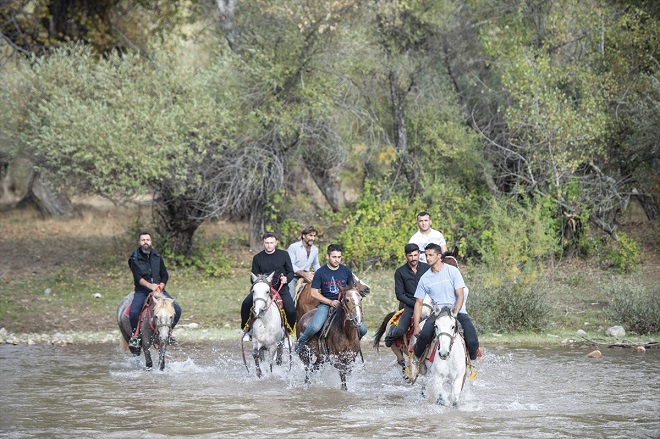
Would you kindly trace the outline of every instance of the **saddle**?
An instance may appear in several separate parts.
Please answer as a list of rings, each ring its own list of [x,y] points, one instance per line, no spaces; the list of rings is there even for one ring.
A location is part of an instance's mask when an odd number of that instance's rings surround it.
[[[153,300],[153,293],[150,293],[147,297],[145,301],[139,314],[137,327],[134,334],[131,335],[137,336],[139,335],[142,324],[146,315],[149,311],[151,304]],[[126,308],[123,314],[126,318],[130,318],[130,309],[132,304],[132,300]]]

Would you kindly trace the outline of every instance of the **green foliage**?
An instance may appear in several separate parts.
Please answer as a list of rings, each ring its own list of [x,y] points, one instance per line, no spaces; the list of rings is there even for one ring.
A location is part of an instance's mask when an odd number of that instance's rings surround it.
[[[163,255],[168,264],[173,268],[194,268],[202,272],[209,277],[223,277],[228,276],[231,272],[232,261],[224,247],[223,249],[224,240],[199,244],[191,256],[184,256],[179,254],[175,254],[165,248]]]
[[[608,246],[606,252],[606,257],[611,261],[614,268],[621,272],[626,273],[635,271],[639,263],[639,257],[640,247],[638,243],[624,232],[619,232],[617,241],[611,241]]]
[[[550,313],[550,308],[547,303],[545,291],[540,282],[535,282],[525,285],[509,282],[499,287],[486,287],[476,294],[471,291],[469,297],[469,311],[475,324],[480,331],[524,331],[529,330],[536,331],[544,329],[547,324]]]
[[[639,334],[655,334],[660,333],[660,290],[657,286],[646,286],[635,283],[627,283],[619,282],[613,284],[610,288],[609,294],[612,299],[606,313],[609,320],[613,323],[622,325],[628,331],[633,331]]]
[[[484,213],[488,220],[488,224],[481,233],[479,247],[482,260],[490,269],[490,279],[487,284],[497,286],[512,282],[526,284],[536,276],[540,263],[558,250],[557,230],[553,225],[553,221],[547,210],[548,203],[530,202],[517,203],[513,199],[493,198],[487,202],[487,208]]]

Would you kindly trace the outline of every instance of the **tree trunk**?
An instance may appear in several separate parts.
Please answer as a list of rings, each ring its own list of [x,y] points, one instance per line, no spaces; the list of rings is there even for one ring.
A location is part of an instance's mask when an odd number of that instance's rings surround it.
[[[395,70],[390,70],[388,77],[390,85],[391,98],[392,102],[392,109],[395,150],[405,176],[410,186],[410,196],[413,197],[417,195],[421,188],[419,183],[412,153],[408,149],[407,137],[406,116],[404,106],[404,99],[407,92],[401,89],[399,82],[399,75]]]
[[[34,167],[28,186],[27,194],[18,202],[17,207],[22,208],[35,205],[45,218],[53,217],[64,218],[71,218],[78,215],[71,201],[64,195],[51,188],[44,180],[39,169]]]
[[[194,235],[199,226],[204,222],[198,218],[198,216],[191,213],[188,208],[189,204],[187,198],[180,196],[173,196],[166,186],[160,189],[159,200],[155,200],[154,213],[154,218],[156,231],[163,241],[163,245],[173,252],[174,254],[188,257],[193,255],[194,249]]]
[[[249,235],[250,249],[253,253],[257,253],[263,249],[262,244],[262,236],[265,231],[264,216],[264,207],[262,203],[256,202],[251,210],[249,220]]]
[[[336,212],[346,205],[347,202],[344,193],[340,187],[340,182],[333,176],[320,166],[315,165],[308,161],[307,162],[306,166],[313,180],[322,193],[332,209],[332,210]]]

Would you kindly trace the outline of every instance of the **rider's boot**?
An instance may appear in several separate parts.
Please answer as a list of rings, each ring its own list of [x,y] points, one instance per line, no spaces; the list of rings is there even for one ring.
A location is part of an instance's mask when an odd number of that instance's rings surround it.
[[[168,344],[174,346],[178,345],[178,342],[172,334],[171,330],[169,336],[168,340]]]
[[[392,345],[396,340],[396,338],[392,336],[392,333],[394,329],[394,326],[391,326],[386,336],[384,341],[386,347],[391,347]]]
[[[132,348],[139,348],[141,345],[141,339],[139,335],[132,335],[128,343],[128,346]]]

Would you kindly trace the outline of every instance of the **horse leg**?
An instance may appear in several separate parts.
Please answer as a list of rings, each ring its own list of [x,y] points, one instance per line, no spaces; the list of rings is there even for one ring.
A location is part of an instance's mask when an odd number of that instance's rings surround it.
[[[149,347],[145,346],[143,346],[143,348],[147,370],[151,370],[153,366],[152,358],[151,355]]]
[[[284,339],[277,344],[276,359],[276,363],[279,367],[282,363],[282,359]]]
[[[347,390],[346,377],[346,371],[342,370],[339,371],[341,382],[341,390]]]
[[[260,351],[258,348],[254,348],[253,351],[253,357],[255,362],[256,372],[258,378],[261,378],[262,374],[262,372],[260,368]]]
[[[159,371],[163,371],[165,367],[165,355],[167,347],[167,343],[161,341],[161,345],[159,351]]]

